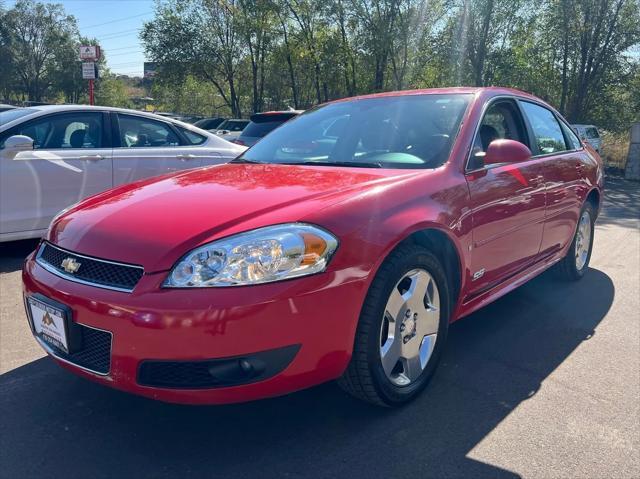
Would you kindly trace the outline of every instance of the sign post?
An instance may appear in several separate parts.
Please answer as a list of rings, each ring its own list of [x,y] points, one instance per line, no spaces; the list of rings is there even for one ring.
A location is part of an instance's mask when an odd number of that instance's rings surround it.
[[[100,57],[100,50],[99,46],[93,45],[85,45],[80,47],[79,55],[81,60],[83,60],[82,67],[82,73],[83,79],[89,79],[89,99],[90,105],[94,105],[94,81],[97,76],[97,67],[95,63]]]

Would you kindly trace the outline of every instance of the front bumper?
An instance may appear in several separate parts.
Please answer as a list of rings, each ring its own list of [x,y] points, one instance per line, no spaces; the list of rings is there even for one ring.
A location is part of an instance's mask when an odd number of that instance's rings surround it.
[[[85,369],[43,345],[44,349],[64,367],[82,376],[121,390],[169,402],[200,404],[217,404],[247,401],[280,395],[312,386],[338,377],[344,370],[350,358],[357,321],[367,288],[366,279],[362,272],[343,270],[275,283],[248,287],[189,289],[164,289],[160,287],[167,273],[145,274],[132,293],[112,291],[69,281],[51,273],[35,262],[33,255],[27,259],[23,271],[24,296],[39,295],[71,308],[71,323],[107,332],[112,335],[109,372],[102,374]],[[232,358],[253,358],[258,353],[284,350],[293,351],[292,357],[282,365],[283,369],[264,379],[255,376],[239,385],[227,385],[223,382],[218,385],[192,388],[146,386],[141,378],[141,365],[162,362],[190,362],[218,364]]]

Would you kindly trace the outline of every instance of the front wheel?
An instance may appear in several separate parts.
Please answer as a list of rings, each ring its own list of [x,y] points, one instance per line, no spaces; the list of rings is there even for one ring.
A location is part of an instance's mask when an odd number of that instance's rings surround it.
[[[349,393],[356,397],[377,405],[388,406],[397,406],[412,400],[427,384],[435,371],[447,336],[450,300],[445,273],[438,259],[429,251],[414,245],[406,245],[398,248],[385,260],[371,285],[364,304],[356,333],[352,358],[345,372],[338,382]]]
[[[576,281],[582,278],[588,268],[592,252],[594,236],[594,230],[595,214],[593,206],[588,201],[582,208],[572,243],[567,255],[558,263],[558,271],[565,280]]]

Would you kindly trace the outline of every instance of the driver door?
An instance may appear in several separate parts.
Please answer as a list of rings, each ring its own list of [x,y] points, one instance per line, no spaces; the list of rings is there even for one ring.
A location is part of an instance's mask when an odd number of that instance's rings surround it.
[[[470,297],[480,294],[527,267],[535,261],[540,249],[544,227],[546,198],[542,163],[536,159],[514,164],[501,164],[484,166],[482,159],[491,141],[498,139],[512,139],[529,146],[528,134],[518,105],[511,99],[498,99],[491,104],[486,111],[477,132],[467,169],[466,177],[470,193],[473,228],[473,243],[471,257],[471,282]]]
[[[77,111],[79,112],[46,115],[17,126],[2,135],[0,139],[0,234],[24,232],[29,236],[37,236],[45,231],[53,217],[60,211],[84,198],[108,189],[112,186],[112,171],[110,138],[104,128],[106,116],[101,112]],[[12,152],[4,148],[4,141],[12,135],[24,135],[33,139],[33,150]]]

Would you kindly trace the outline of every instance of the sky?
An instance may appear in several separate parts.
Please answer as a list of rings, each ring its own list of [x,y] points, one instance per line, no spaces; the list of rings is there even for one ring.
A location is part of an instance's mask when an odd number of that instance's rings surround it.
[[[67,13],[76,17],[81,35],[96,38],[106,55],[108,66],[113,73],[142,76],[143,70],[144,55],[142,46],[138,36],[144,21],[153,19],[154,0],[39,0],[45,3],[58,3],[63,5]],[[5,8],[11,8],[16,1],[6,1]]]

